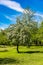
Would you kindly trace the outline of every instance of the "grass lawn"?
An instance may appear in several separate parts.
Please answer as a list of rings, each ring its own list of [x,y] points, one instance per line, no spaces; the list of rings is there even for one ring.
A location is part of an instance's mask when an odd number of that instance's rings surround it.
[[[16,46],[12,47],[7,47],[3,48],[5,47],[1,48],[0,46],[0,65],[43,65],[43,46],[41,47],[40,45],[39,47],[37,46],[38,47],[32,46],[29,48],[20,46],[19,49],[19,51],[22,53],[17,53],[16,48]],[[32,51],[32,52],[31,53],[31,51]],[[27,53],[26,54],[26,52],[27,52]]]

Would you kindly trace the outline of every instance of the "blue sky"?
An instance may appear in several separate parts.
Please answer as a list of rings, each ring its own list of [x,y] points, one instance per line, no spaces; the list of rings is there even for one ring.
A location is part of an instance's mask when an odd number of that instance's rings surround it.
[[[43,20],[43,0],[0,0],[0,28],[5,29],[3,28],[7,28],[10,24],[15,24],[16,22],[16,17],[20,15],[22,12],[23,14],[24,9],[27,7],[28,7],[34,11],[35,11],[35,15],[38,16],[36,18],[36,22],[37,20],[40,21],[40,16]]]

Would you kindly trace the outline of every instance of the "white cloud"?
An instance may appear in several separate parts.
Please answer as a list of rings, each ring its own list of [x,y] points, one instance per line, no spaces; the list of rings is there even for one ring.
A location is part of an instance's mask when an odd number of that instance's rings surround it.
[[[8,25],[1,22],[0,23],[0,29],[4,29],[3,30],[8,27]]]
[[[4,17],[14,23],[16,23],[16,18],[20,16],[21,16],[21,14],[17,15],[19,14],[15,15],[11,15],[11,16],[4,15]]]
[[[36,13],[33,15],[39,16],[43,18],[43,14],[37,13]]]
[[[0,4],[5,5],[5,6],[10,8],[19,12],[23,12],[24,10],[18,2],[9,0],[0,0]]]
[[[4,16],[11,21],[13,20],[11,17],[7,16]]]
[[[16,15],[10,16],[4,15],[7,19],[14,23],[15,21],[16,23]]]

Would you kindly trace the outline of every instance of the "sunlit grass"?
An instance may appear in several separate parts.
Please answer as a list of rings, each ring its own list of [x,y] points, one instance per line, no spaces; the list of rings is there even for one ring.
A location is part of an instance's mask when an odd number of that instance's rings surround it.
[[[3,48],[5,47],[1,48],[0,49],[0,65],[43,65],[43,53],[40,52],[38,53],[17,53],[16,48],[16,46],[12,46],[14,47],[7,47]],[[24,51],[22,52],[33,51],[42,51],[43,52],[43,46],[41,47],[40,45],[39,47],[37,46],[38,47],[32,46],[30,48],[26,47],[19,46],[19,50],[20,52]]]

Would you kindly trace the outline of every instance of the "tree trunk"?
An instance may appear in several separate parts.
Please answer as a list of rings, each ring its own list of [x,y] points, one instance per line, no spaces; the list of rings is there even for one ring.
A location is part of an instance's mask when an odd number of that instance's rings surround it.
[[[17,51],[19,54],[19,46],[17,42]]]

